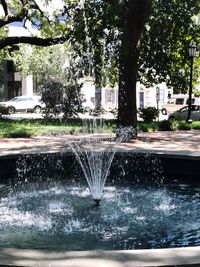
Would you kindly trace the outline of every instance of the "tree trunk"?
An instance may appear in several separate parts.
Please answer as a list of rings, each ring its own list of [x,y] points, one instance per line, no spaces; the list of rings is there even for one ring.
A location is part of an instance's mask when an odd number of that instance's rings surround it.
[[[129,0],[126,7],[123,9],[125,10],[123,18],[122,35],[120,56],[119,79],[119,97],[118,104],[119,102],[118,113],[118,125],[123,127],[130,126],[137,127],[137,117],[136,94],[137,68],[138,54],[139,54],[138,47],[138,43],[140,39],[146,20],[150,14],[151,6],[151,0]]]
[[[128,40],[124,40],[123,49],[121,56],[120,65],[119,87],[118,114],[118,124],[124,127],[127,126],[131,126],[136,127],[137,123],[137,119],[136,94],[136,85],[137,63],[137,48],[133,48],[127,45]]]

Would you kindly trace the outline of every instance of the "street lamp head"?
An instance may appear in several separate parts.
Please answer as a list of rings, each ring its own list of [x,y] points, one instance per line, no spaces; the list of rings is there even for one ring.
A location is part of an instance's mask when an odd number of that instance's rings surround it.
[[[197,48],[196,44],[192,41],[190,44],[189,49],[188,47],[189,52],[189,56],[191,57],[195,57],[195,53],[196,55]]]

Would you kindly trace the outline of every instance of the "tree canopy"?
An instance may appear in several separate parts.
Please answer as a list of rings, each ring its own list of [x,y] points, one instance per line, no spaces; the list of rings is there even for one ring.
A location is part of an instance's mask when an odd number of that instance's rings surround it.
[[[95,1],[91,0],[83,1],[72,1],[68,0],[62,1],[56,1],[57,7],[55,5],[55,1],[11,0],[12,1],[1,0],[2,14],[0,17],[0,49],[7,46],[20,43],[27,43],[42,46],[47,46],[58,43],[69,41],[74,45],[74,49],[83,57],[83,66],[88,67],[88,71],[95,72],[96,79],[96,83],[105,83],[107,78],[112,85],[118,79],[118,75],[120,43],[120,38],[126,15],[126,6],[129,1]],[[187,88],[189,64],[187,51],[190,41],[194,40],[198,45],[200,37],[200,26],[194,23],[194,15],[200,14],[200,5],[199,0],[187,0],[177,1],[153,0],[153,6],[150,17],[145,26],[144,33],[140,42],[140,55],[138,63],[138,79],[146,84],[150,84],[164,81],[178,89],[183,91]],[[28,27],[26,22],[31,22],[32,26],[37,29],[40,34],[33,32],[28,36],[8,36],[7,26],[14,22],[21,22],[24,27]]]
[[[194,22],[194,17],[200,13],[200,0],[194,0],[171,1],[161,0],[79,0],[47,1],[25,0],[0,0],[2,11],[0,18],[0,49],[14,44],[25,43],[41,46],[49,46],[58,43],[68,42],[75,55],[79,60],[79,67],[83,70],[85,75],[94,75],[96,85],[100,86],[109,82],[112,86],[117,82],[119,86],[119,111],[124,125],[136,125],[136,90],[135,85],[138,79],[145,84],[150,85],[164,81],[169,85],[174,87],[175,92],[186,92],[188,87],[189,71],[190,60],[187,52],[189,44],[192,40],[199,44],[200,36],[200,25]],[[5,28],[13,22],[22,22],[26,28],[29,21],[38,31],[37,35],[32,31],[30,36],[7,36]],[[195,72],[194,77],[198,78],[199,73]],[[125,122],[128,114],[129,119]],[[194,69],[199,70],[198,66]]]
[[[188,88],[189,80],[189,67],[190,63],[188,49],[190,42],[193,41],[198,45],[200,41],[200,24],[195,23],[195,15],[200,14],[200,4],[199,0],[193,0],[189,1],[185,0],[179,1],[158,1],[154,0],[154,4],[152,14],[145,28],[140,47],[139,72],[138,78],[144,83],[149,84],[163,82],[165,82],[169,85],[174,87],[175,93],[186,93]],[[196,76],[200,74],[200,73],[196,72]]]

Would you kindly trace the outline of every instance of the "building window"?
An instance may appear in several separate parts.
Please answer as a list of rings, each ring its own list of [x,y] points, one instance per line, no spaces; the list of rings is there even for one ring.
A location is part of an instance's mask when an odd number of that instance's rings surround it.
[[[112,104],[112,91],[108,90],[107,93],[107,102],[111,102]]]
[[[139,92],[139,108],[144,108],[144,92]]]
[[[116,104],[117,102],[117,90],[113,90],[105,89],[105,103]]]
[[[164,104],[165,102],[165,89],[160,89],[160,100],[159,100],[161,104]]]

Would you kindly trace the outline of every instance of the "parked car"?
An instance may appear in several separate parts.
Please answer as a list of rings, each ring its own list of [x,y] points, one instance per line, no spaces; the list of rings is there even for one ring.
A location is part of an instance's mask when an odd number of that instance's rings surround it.
[[[0,105],[7,107],[8,109],[9,114],[12,114],[16,112],[17,111],[28,111],[38,113],[40,113],[42,109],[43,108],[45,107],[44,103],[41,102],[41,97],[39,96],[17,96],[19,97],[14,97],[14,98],[8,101],[0,102]]]
[[[186,121],[188,116],[188,110],[189,106],[186,106],[174,112],[170,113],[168,119],[170,120],[174,119],[177,120],[181,120]],[[191,108],[191,119],[194,121],[199,121],[200,119],[200,105],[192,105]]]
[[[161,109],[161,113],[164,115],[166,115],[188,105],[189,101],[188,96],[186,95],[174,95],[167,103],[162,105]],[[192,97],[191,102],[192,100],[192,104],[200,105],[200,98],[198,97]]]

